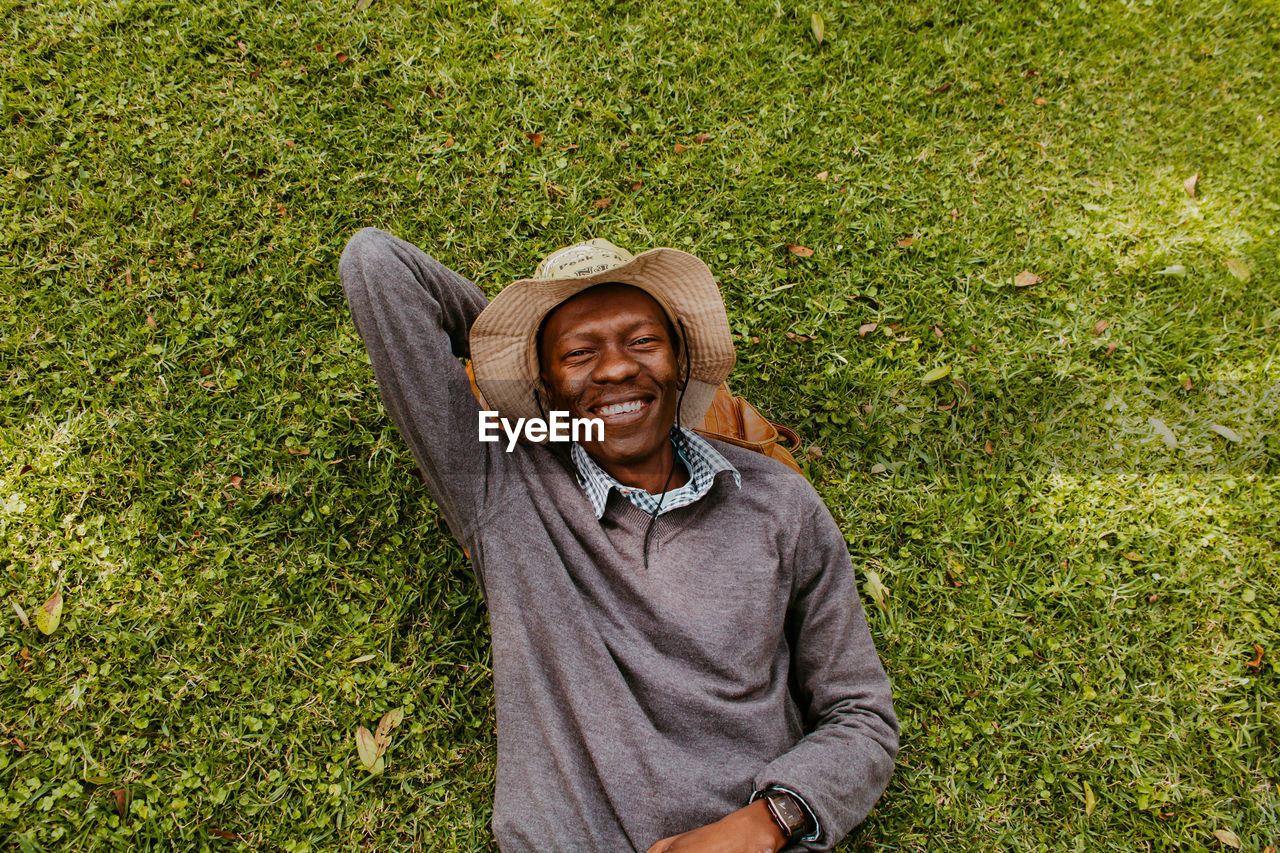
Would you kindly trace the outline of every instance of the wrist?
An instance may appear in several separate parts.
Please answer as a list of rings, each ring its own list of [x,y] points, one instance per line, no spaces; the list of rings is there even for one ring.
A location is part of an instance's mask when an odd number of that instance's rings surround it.
[[[769,839],[772,850],[779,851],[786,845],[788,839],[782,828],[771,813],[765,800],[759,799],[752,803],[743,810],[750,815],[753,825],[758,827],[760,834]]]

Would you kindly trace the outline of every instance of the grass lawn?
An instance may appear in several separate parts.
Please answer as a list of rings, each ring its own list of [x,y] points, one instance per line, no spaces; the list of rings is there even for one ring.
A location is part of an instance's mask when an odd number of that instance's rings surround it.
[[[598,235],[635,250],[665,244],[699,253],[720,277],[740,350],[733,386],[803,435],[810,475],[847,534],[873,632],[895,687],[904,745],[890,790],[841,850],[1264,850],[1280,843],[1280,255],[1280,9],[1270,0],[1119,0],[876,2],[483,0],[244,3],[239,0],[0,0],[0,849],[13,850],[489,850],[495,724],[486,619],[479,593],[382,407],[336,280],[337,256],[354,230],[373,224],[417,242],[494,293],[556,246]],[[378,777],[362,770],[353,734],[397,706],[406,710]],[[58,589],[66,604],[51,636],[35,631],[37,610]]]

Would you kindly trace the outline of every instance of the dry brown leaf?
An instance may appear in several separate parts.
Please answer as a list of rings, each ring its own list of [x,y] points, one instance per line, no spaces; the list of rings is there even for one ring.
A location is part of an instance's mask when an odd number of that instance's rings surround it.
[[[948,411],[954,408],[957,404],[957,402],[953,400],[951,403],[945,405],[941,404],[936,407],[941,411]]]
[[[1132,562],[1142,562],[1144,558],[1139,554],[1133,551],[1122,552],[1122,556],[1126,559]]]
[[[829,171],[822,171],[815,176],[817,180],[822,181],[826,181],[829,176]]]
[[[806,455],[810,460],[822,458],[824,454],[823,450],[819,447],[815,445],[812,445],[806,449]]]
[[[859,336],[863,338],[868,334],[874,331],[878,328],[878,322],[872,322],[870,323],[863,324],[859,327],[858,332]]]
[[[541,133],[535,132],[527,132],[525,135],[535,149],[543,145],[544,137]]]
[[[128,790],[124,788],[117,788],[112,791],[116,803],[117,811],[121,819],[126,819],[129,800]]]
[[[1236,849],[1240,849],[1241,843],[1239,839],[1232,831],[1224,829],[1214,830],[1214,836],[1224,845]]]
[[[1103,358],[1109,358],[1117,351],[1118,346],[1114,341],[1109,343]]]
[[[676,153],[681,153],[688,149],[685,145],[678,143],[673,146],[673,151]]]
[[[704,132],[700,132],[693,137],[693,141],[697,144],[703,144],[712,139],[712,135]]]
[[[944,333],[938,325],[933,325],[932,330],[936,338],[940,339],[944,338]]]
[[[343,63],[347,62],[349,58],[346,54],[342,52],[338,52],[335,58],[339,63]]]
[[[241,489],[242,477],[239,475],[234,475],[228,481],[230,486],[236,489]]]
[[[153,329],[159,328],[157,322],[152,316],[148,315],[145,320],[146,325]]]
[[[1045,98],[1041,97],[1037,97],[1033,100],[1035,104],[1041,106],[1045,105],[1047,102]]]
[[[452,147],[455,143],[455,139],[451,133],[441,147],[446,149]]]
[[[954,223],[958,219],[959,215],[958,209],[953,208],[948,211],[948,214]]]
[[[1022,288],[1028,287],[1039,283],[1044,280],[1038,275],[1028,270],[1024,270],[1015,276],[1014,281],[1015,286]]]
[[[1184,190],[1190,198],[1196,198],[1200,176],[1200,172],[1197,172],[1185,180],[1183,186]]]
[[[1108,329],[1109,323],[1105,318],[1097,321],[1092,328],[1092,334],[1096,336],[1100,335]]]
[[[189,188],[194,184],[189,177],[183,176],[180,180],[181,186]]]
[[[127,287],[132,287],[132,279],[131,268],[126,268],[125,273],[125,282]]]
[[[1264,648],[1260,645],[1254,643],[1255,657],[1251,660],[1246,662],[1246,666],[1256,671],[1260,671],[1262,661],[1264,654]]]
[[[208,831],[210,834],[223,839],[233,841],[238,839],[238,837],[235,833],[216,828],[209,828]],[[362,0],[365,4],[367,7],[367,0]],[[358,5],[357,3],[357,8],[363,8]]]
[[[814,250],[799,245],[789,244],[788,247],[789,251],[799,257],[808,257],[814,255]]]
[[[915,236],[911,236],[898,239],[896,243],[899,248],[908,248],[917,242],[918,238]]]
[[[866,414],[870,414],[874,409],[873,405],[864,403],[862,406],[862,409]]]
[[[1192,380],[1187,376],[1182,383],[1181,387],[1186,391],[1192,391],[1194,387]]]
[[[559,150],[565,152],[571,151],[575,151],[579,149],[579,145],[576,143],[571,143],[567,145],[560,147]]]
[[[613,197],[607,197],[605,198],[600,198],[593,202],[593,207],[600,210],[603,210],[609,207],[613,201]]]
[[[636,191],[640,190],[643,186],[643,181],[635,181],[631,186],[631,191]]]
[[[797,343],[809,342],[815,340],[815,337],[810,335],[800,334],[791,331],[787,331],[783,334],[791,341]]]
[[[989,438],[985,443],[983,449],[984,453],[989,456],[994,456],[994,449],[992,444]]]
[[[246,44],[242,41],[238,40],[236,44],[238,48],[242,55],[247,54],[248,48]]]

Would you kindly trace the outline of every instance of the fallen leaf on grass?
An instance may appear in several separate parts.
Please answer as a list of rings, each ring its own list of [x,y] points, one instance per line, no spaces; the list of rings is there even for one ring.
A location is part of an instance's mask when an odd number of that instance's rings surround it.
[[[811,445],[806,451],[806,456],[810,461],[824,457],[824,453],[821,448],[815,445]]]
[[[1172,449],[1176,449],[1178,445],[1177,438],[1173,432],[1162,420],[1153,417],[1149,419],[1149,424],[1167,446]]]
[[[1234,277],[1243,282],[1247,282],[1251,276],[1251,272],[1249,268],[1243,261],[1238,258],[1232,257],[1225,261],[1228,270]]]
[[[825,23],[823,18],[819,13],[815,12],[811,14],[811,32],[816,43],[820,45],[823,42],[825,33]]]
[[[1121,553],[1123,557],[1132,562],[1142,562],[1144,558],[1138,553],[1131,551]]]
[[[61,614],[63,610],[63,598],[61,592],[57,591],[41,606],[36,615],[36,625],[42,634],[51,635],[59,626]]]
[[[887,467],[882,463],[878,463],[869,468],[869,473],[873,475],[886,473]]]
[[[11,605],[20,622],[26,630],[30,630],[31,626],[27,616],[22,607],[15,601],[11,601]]]
[[[451,133],[446,140],[441,146],[444,150],[450,148],[455,144],[455,139]]]
[[[989,439],[985,443],[983,449],[984,453],[989,456],[994,456],[994,451],[992,443]]]
[[[959,215],[958,209],[953,208],[948,211],[948,214],[954,223],[958,219]]]
[[[1240,849],[1241,845],[1240,841],[1236,835],[1229,830],[1220,829],[1214,831],[1214,835],[1222,844],[1236,849]]]
[[[1035,104],[1041,106],[1045,105],[1047,102],[1045,98],[1041,97],[1037,97],[1033,100]]]
[[[357,657],[347,662],[349,665],[353,665],[366,662],[374,659],[377,656],[373,654],[366,654]]]
[[[613,197],[604,197],[596,200],[593,205],[596,209],[603,210],[609,207],[613,201]]]
[[[527,132],[525,135],[535,149],[539,148],[543,143],[544,137],[541,133],[535,132]]]
[[[889,590],[882,582],[877,572],[873,570],[869,570],[865,572],[864,591],[872,597],[881,608],[887,610],[886,599]]]
[[[234,833],[224,830],[216,828],[209,828],[208,831],[210,834],[225,840],[238,840],[238,836]],[[360,0],[364,5],[357,4],[358,9],[366,8],[368,4],[368,0]]]
[[[1108,358],[1113,355],[1118,348],[1118,345],[1114,342],[1109,343],[1107,348],[1103,357]]]
[[[1209,426],[1210,430],[1216,433],[1229,441],[1237,443],[1242,442],[1242,437],[1235,431],[1220,424],[1214,423]]]
[[[1108,329],[1109,325],[1107,319],[1101,319],[1096,322],[1092,328],[1092,334],[1096,336],[1100,335]]]
[[[909,237],[905,237],[897,240],[896,245],[900,248],[908,248],[918,241],[919,238],[913,236]]]
[[[687,146],[678,143],[673,146],[673,151],[676,153],[681,153],[687,150]]]
[[[784,333],[787,338],[793,342],[798,343],[808,342],[816,339],[815,336],[800,334],[791,331],[787,331]]]
[[[1090,785],[1085,781],[1083,785],[1085,797],[1085,809],[1087,817],[1092,815],[1096,804],[1094,793]]]
[[[1245,663],[1247,667],[1256,671],[1260,671],[1262,661],[1264,654],[1264,648],[1260,645],[1254,643],[1255,656],[1252,660]]]
[[[712,135],[704,132],[700,132],[693,137],[693,141],[697,144],[703,144],[712,139]]]
[[[829,176],[829,171],[822,171],[815,176],[817,180],[822,181],[826,181]]]
[[[1195,198],[1197,193],[1198,183],[1201,174],[1197,172],[1185,180],[1183,184],[1183,187],[1188,196]]]
[[[366,769],[372,771],[379,757],[379,751],[373,735],[365,726],[359,726],[356,733],[356,739],[359,758]]]
[[[127,812],[129,801],[129,797],[127,789],[123,788],[119,788],[112,791],[116,803],[117,811],[121,819],[127,818]]]
[[[789,244],[788,249],[790,252],[800,257],[809,257],[814,254],[814,250],[799,245]]]
[[[1194,385],[1192,381],[1189,377],[1186,377],[1181,384],[1182,389],[1185,391],[1191,391],[1194,389]]]
[[[635,181],[631,186],[631,191],[639,191],[643,186],[643,181]]]
[[[375,733],[375,741],[379,747],[380,753],[385,751],[389,743],[390,732],[399,726],[403,720],[404,716],[403,708],[396,708],[386,713],[380,721]]]
[[[347,62],[349,58],[346,54],[342,52],[338,52],[335,57],[339,63],[343,63]]]
[[[1030,271],[1024,270],[1015,276],[1014,283],[1015,287],[1025,288],[1039,283],[1044,280],[1038,275]]]
[[[238,475],[234,475],[228,481],[230,486],[236,489],[241,489],[242,477]]]
[[[153,316],[148,315],[145,320],[145,324],[152,329],[158,329],[158,324],[156,320],[155,320]]]
[[[181,186],[189,188],[194,184],[189,177],[183,176],[180,180]]]
[[[868,334],[874,331],[878,328],[878,322],[872,322],[870,323],[863,324],[859,327],[858,332],[859,336],[863,338]]]
[[[930,384],[939,380],[949,375],[951,371],[951,365],[944,365],[931,370],[924,375],[921,380],[923,384]]]

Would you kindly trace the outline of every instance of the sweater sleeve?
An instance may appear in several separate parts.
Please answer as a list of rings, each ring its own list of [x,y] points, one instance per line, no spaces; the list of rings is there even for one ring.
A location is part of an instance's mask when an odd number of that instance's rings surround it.
[[[487,481],[494,467],[502,465],[501,453],[493,453],[500,445],[478,441],[478,405],[459,357],[467,357],[470,325],[487,303],[477,285],[449,269],[413,245],[375,228],[364,228],[349,241],[339,261],[339,274],[355,325],[367,349],[384,404],[411,451],[429,489],[455,536],[465,543],[486,500]]]
[[[795,584],[787,619],[787,634],[791,649],[791,686],[797,702],[804,715],[806,735],[792,748],[768,764],[754,781],[756,791],[779,786],[799,796],[818,820],[817,834],[797,843],[806,850],[829,850],[866,816],[888,785],[898,747],[898,730],[889,683],[873,643],[860,602],[849,550],[833,518],[815,494],[816,506],[799,537],[795,559]]]

